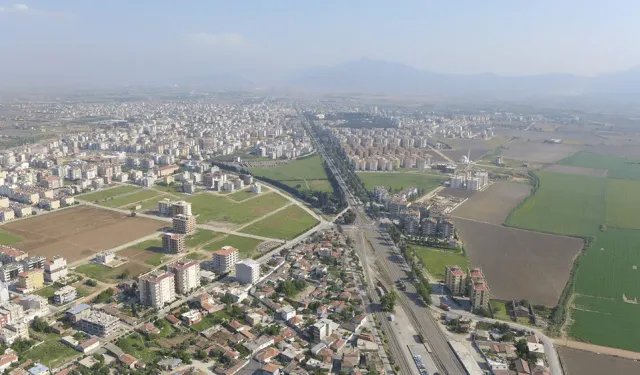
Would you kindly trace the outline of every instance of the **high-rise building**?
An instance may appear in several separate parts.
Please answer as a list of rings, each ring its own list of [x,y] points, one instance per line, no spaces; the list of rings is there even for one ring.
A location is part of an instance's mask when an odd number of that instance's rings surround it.
[[[446,266],[445,284],[449,290],[452,295],[460,296],[465,294],[466,282],[466,273],[459,266],[455,265]]]
[[[164,233],[162,237],[162,245],[165,252],[177,254],[178,253],[183,253],[186,249],[186,243],[185,236],[181,234],[169,233]]]
[[[198,262],[194,260],[191,260],[184,258],[168,265],[167,269],[175,275],[175,284],[176,292],[180,294],[187,294],[193,290],[200,287],[200,266]]]
[[[174,216],[181,214],[184,215],[192,215],[192,208],[191,203],[184,201],[175,201],[177,202],[172,202],[171,207],[171,215]]]
[[[229,272],[233,270],[236,263],[238,259],[238,250],[230,246],[223,246],[220,250],[214,251],[213,256],[213,268],[217,271],[223,273]]]
[[[259,280],[260,276],[260,263],[251,259],[247,259],[240,262],[236,263],[235,267],[236,271],[236,279],[242,284],[254,284]]]
[[[171,302],[176,298],[175,287],[175,276],[173,273],[157,270],[141,276],[140,275],[138,284],[140,304],[147,305],[157,308],[161,308],[166,304]]]
[[[179,214],[174,217],[172,223],[174,233],[185,234],[190,234],[196,231],[196,217],[192,215],[187,215]]]
[[[471,303],[474,310],[477,309],[488,310],[489,301],[490,297],[490,290],[484,276],[481,268],[472,268],[469,272],[469,278],[468,276],[469,284],[468,286]]]

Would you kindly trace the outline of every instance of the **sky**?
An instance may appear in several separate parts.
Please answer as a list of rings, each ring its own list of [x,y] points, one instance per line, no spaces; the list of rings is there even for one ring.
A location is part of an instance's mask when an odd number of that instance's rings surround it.
[[[486,1],[468,0],[452,1],[302,0],[187,0],[177,1],[155,0],[40,0],[0,1],[0,84],[15,85],[59,84],[67,83],[166,84],[190,76],[235,74],[256,81],[270,82],[289,79],[311,68],[334,65],[361,58],[388,60],[439,73],[521,75],[556,73],[591,75],[624,70],[640,65],[640,2],[612,0],[606,2],[587,0]]]

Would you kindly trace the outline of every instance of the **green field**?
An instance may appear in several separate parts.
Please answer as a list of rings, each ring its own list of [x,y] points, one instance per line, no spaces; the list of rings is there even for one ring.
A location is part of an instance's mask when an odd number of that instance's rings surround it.
[[[78,196],[78,199],[91,202],[99,201],[119,195],[131,193],[141,189],[136,186],[128,185],[124,185],[113,188],[103,190],[91,193],[84,194]]]
[[[23,241],[23,238],[17,235],[8,232],[3,230],[0,230],[0,244],[10,246],[20,242]]]
[[[59,366],[73,357],[80,357],[81,353],[60,342],[61,336],[54,334],[49,334],[37,333],[30,331],[32,338],[44,342],[23,353],[26,358],[45,364],[51,368]]]
[[[443,182],[447,180],[446,176],[422,173],[411,173],[391,172],[389,173],[367,172],[358,173],[358,176],[368,190],[372,190],[377,186],[383,186],[390,190],[399,190],[404,188],[415,187],[419,189],[423,189],[428,192],[440,186]]]
[[[510,317],[507,313],[507,308],[506,303],[505,301],[497,300],[491,300],[490,303],[494,312],[494,318],[497,319],[505,321],[511,321]]]
[[[157,211],[158,209],[158,202],[162,200],[167,198],[171,199],[173,198],[167,195],[162,195],[149,199],[148,199],[141,203],[142,208],[141,209],[142,212],[147,211]]]
[[[247,188],[249,189],[244,189],[236,192],[227,196],[230,199],[237,202],[240,202],[250,198],[258,196],[256,194],[251,192],[251,188]]]
[[[150,362],[157,358],[158,355],[156,351],[152,350],[151,346],[158,346],[152,341],[146,341],[142,335],[136,332],[135,332],[130,335],[121,338],[117,340],[116,345],[126,353],[146,362]]]
[[[205,223],[213,221],[220,222],[229,222],[237,224],[245,223],[259,218],[285,205],[289,201],[285,198],[276,193],[266,193],[245,202],[236,203],[226,198],[206,193],[204,193],[188,198],[187,201],[192,203],[194,214],[198,214],[197,223]]]
[[[152,198],[160,194],[159,192],[152,190],[145,190],[134,193],[102,202],[101,205],[114,208],[123,206],[128,205],[133,205],[133,204],[146,199]]]
[[[189,248],[194,248],[199,246],[205,243],[210,241],[215,238],[221,236],[221,234],[213,231],[201,229],[192,234],[186,237],[186,246]]]
[[[448,265],[457,265],[463,268],[469,267],[470,264],[468,259],[460,252],[449,251],[414,245],[410,245],[427,268],[427,270],[431,276],[437,279],[445,279],[445,267]]]
[[[249,168],[249,171],[255,176],[267,177],[278,181],[297,189],[311,189],[323,191],[332,192],[333,190],[324,169],[322,163],[322,159],[318,154],[313,156],[293,161],[285,165],[267,168]]]
[[[119,280],[120,275],[127,270],[130,272],[128,278],[134,278],[137,276],[150,270],[152,267],[132,262],[128,262],[123,265],[113,268],[94,263],[86,263],[76,267],[76,272],[83,274],[88,277],[102,282],[109,283]]]
[[[587,151],[581,151],[559,162],[558,164],[599,169],[605,169],[608,171],[607,178],[634,180],[640,180],[640,161],[615,156],[595,154]]]
[[[228,235],[220,239],[210,243],[205,246],[204,249],[213,251],[221,249],[224,246],[231,246],[239,250],[240,256],[242,258],[252,258],[253,256],[258,254],[256,250],[257,247],[262,241],[254,238],[242,237],[234,235]]]
[[[606,179],[586,176],[537,171],[536,174],[539,180],[539,185],[537,191],[510,214],[505,223],[506,225],[535,231],[568,235],[589,236],[598,233],[600,226],[605,223],[605,201]]]
[[[613,179],[607,180],[606,203],[606,219],[607,225],[615,227],[633,229],[640,229],[640,196],[640,181]]]
[[[279,212],[265,218],[241,230],[242,232],[266,237],[284,239],[288,240],[294,238],[316,225],[318,221],[297,205],[293,205]]]

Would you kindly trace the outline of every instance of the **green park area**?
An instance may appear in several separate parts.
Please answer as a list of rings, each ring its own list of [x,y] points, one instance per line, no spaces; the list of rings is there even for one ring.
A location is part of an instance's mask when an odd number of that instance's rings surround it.
[[[361,172],[357,175],[363,183],[366,189],[372,191],[377,186],[383,186],[392,191],[400,190],[405,188],[414,187],[421,189],[426,193],[436,188],[446,181],[447,177],[439,174],[399,172]]]
[[[297,205],[293,205],[285,209],[256,222],[241,230],[242,232],[266,237],[290,240],[307,231],[318,223],[316,219]]]
[[[243,237],[234,235],[227,235],[210,243],[205,246],[204,249],[213,251],[221,249],[224,246],[230,246],[238,249],[241,258],[252,258],[258,254],[257,250],[257,246],[264,241],[256,239],[247,237]]]
[[[101,201],[120,195],[131,193],[141,189],[136,186],[129,185],[117,186],[119,187],[110,188],[90,193],[79,195],[78,199],[90,202]]]
[[[228,222],[236,224],[243,224],[259,218],[285,205],[289,201],[278,194],[271,192],[243,202],[235,202],[226,198],[212,194],[204,193],[188,198],[187,201],[192,203],[193,212],[198,215],[197,220],[198,223],[218,222]]]
[[[278,181],[299,190],[317,190],[329,192],[333,192],[323,165],[322,157],[316,154],[311,156],[295,160],[283,165],[273,167],[253,168],[249,168],[249,172],[255,176],[264,177]]]
[[[153,190],[143,190],[141,191],[126,195],[102,202],[101,205],[108,207],[116,208],[128,205],[133,205],[141,201],[155,197],[161,193]]]
[[[426,267],[429,274],[433,277],[440,280],[445,278],[445,267],[448,265],[457,265],[466,269],[470,264],[468,259],[461,251],[438,249],[415,245],[410,245],[411,249],[414,250],[417,256]]]

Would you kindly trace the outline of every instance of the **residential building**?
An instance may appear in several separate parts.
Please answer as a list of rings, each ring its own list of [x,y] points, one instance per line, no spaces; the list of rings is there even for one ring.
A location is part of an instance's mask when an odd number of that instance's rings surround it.
[[[100,252],[100,253],[96,255],[95,261],[100,264],[107,265],[111,263],[111,262],[115,260],[115,253],[112,251],[107,250],[107,251]]]
[[[186,243],[185,236],[181,234],[169,233],[164,233],[162,237],[162,245],[165,252],[176,254],[184,252],[186,249]]]
[[[28,258],[28,253],[22,251],[5,245],[0,245],[0,260],[3,264],[12,263],[18,262]]]
[[[164,215],[166,216],[171,215],[172,208],[172,202],[167,198],[164,199],[158,202],[158,211],[160,215]]]
[[[255,183],[252,187],[251,189],[253,194],[261,194],[262,190],[262,185],[259,183]]]
[[[0,280],[6,283],[14,280],[18,278],[18,275],[24,271],[24,265],[21,263],[11,263],[3,265],[0,269]]]
[[[44,274],[43,269],[36,268],[31,270],[21,272],[18,276],[18,287],[25,291],[31,291],[37,289],[42,288],[44,284]]]
[[[455,225],[453,220],[448,218],[442,218],[438,223],[438,236],[443,239],[448,239],[453,237],[455,229]]]
[[[399,218],[400,218],[400,222],[406,233],[413,235],[420,233],[420,223],[421,215],[420,211],[412,208],[408,208],[400,211]]]
[[[180,294],[186,294],[200,287],[200,265],[197,261],[184,258],[168,265],[167,269],[175,275],[175,284],[176,292]]]
[[[232,271],[234,267],[238,260],[238,250],[230,246],[223,246],[221,249],[213,252],[213,266],[214,270],[222,273],[226,273]]]
[[[424,220],[423,220],[421,225],[422,231],[422,235],[427,237],[436,236],[437,234],[437,229],[438,223],[437,219],[436,219],[432,217],[429,217]]]
[[[254,284],[259,280],[260,276],[260,263],[251,259],[247,259],[242,261],[235,264],[236,276],[237,281],[243,284]]]
[[[54,304],[60,305],[65,304],[74,300],[77,298],[76,288],[70,285],[68,285],[59,289],[54,292],[53,300]]]
[[[85,303],[81,303],[76,306],[69,309],[64,313],[68,318],[71,323],[76,323],[78,322],[91,313],[91,306]]]
[[[28,271],[36,268],[43,269],[44,269],[45,264],[47,259],[43,256],[32,256],[22,260],[21,262],[24,266],[25,271]]]
[[[81,319],[78,324],[79,329],[91,335],[102,337],[106,337],[113,333],[118,326],[119,319],[116,317],[101,311],[94,310],[88,315]]]
[[[319,343],[326,337],[332,334],[332,327],[330,322],[326,320],[322,320],[317,322],[310,327],[312,336],[313,342]]]
[[[190,234],[195,232],[196,228],[196,217],[193,215],[187,215],[179,214],[174,216],[172,221],[173,231],[180,234]]]
[[[192,207],[191,203],[184,201],[175,201],[177,202],[172,202],[171,207],[171,216],[175,216],[180,214],[183,215],[192,215]]]
[[[155,308],[161,308],[166,304],[171,302],[176,298],[175,287],[175,276],[173,273],[156,270],[144,275],[140,276],[138,285],[140,302],[142,304],[151,306]]]
[[[473,268],[469,271],[468,284],[469,294],[473,310],[477,309],[488,310],[488,306],[490,297],[490,291],[488,285],[484,276],[481,268]]]
[[[44,268],[44,277],[45,281],[50,282],[54,282],[58,281],[67,277],[68,272],[67,263],[66,259],[57,255],[52,258],[52,260],[45,263]]]
[[[445,283],[446,286],[449,290],[452,295],[460,296],[465,295],[466,287],[466,274],[459,266],[455,265],[446,266]]]

